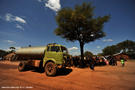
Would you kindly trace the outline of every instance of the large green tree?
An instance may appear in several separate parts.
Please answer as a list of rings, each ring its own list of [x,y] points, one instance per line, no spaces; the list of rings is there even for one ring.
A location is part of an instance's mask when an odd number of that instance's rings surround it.
[[[85,51],[84,54],[85,57],[92,57],[93,55],[93,53],[89,51]]]
[[[124,41],[123,41],[117,44],[117,45],[122,53],[124,53],[135,52],[135,42],[130,40],[126,40]]]
[[[67,39],[65,40],[73,41],[73,42],[77,40],[80,44],[81,58],[82,64],[83,62],[84,56],[83,54],[84,50],[84,46],[85,44],[93,41],[97,39],[101,38],[105,36],[105,34],[102,29],[103,29],[104,23],[108,21],[110,17],[109,15],[105,16],[103,16],[95,17],[93,12],[94,8],[91,4],[92,3],[84,3],[81,5],[76,5],[74,9],[70,8],[63,8],[59,11],[58,12],[56,16],[56,21],[58,25],[58,27],[54,30],[56,31],[54,31],[56,35],[61,36],[61,37]]]
[[[132,58],[135,58],[135,41],[128,40],[124,40],[126,41],[123,41],[115,45],[105,47],[102,51],[103,52],[102,55],[111,55],[119,53],[123,53],[129,55],[131,59]]]
[[[106,47],[102,50],[103,54],[101,55],[112,55],[120,52],[119,48],[117,47],[119,46],[113,45],[112,46],[108,46]]]

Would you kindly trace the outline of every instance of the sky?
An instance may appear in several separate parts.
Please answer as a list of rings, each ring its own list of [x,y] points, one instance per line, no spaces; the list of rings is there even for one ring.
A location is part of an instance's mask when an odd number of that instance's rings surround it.
[[[111,16],[110,20],[106,23],[105,22],[103,30],[106,34],[107,35],[105,37],[86,44],[85,43],[84,50],[86,51],[90,51],[95,54],[100,53],[101,53],[103,48],[109,45],[113,45],[125,40],[130,40],[135,41],[135,0],[0,0],[0,49],[7,50],[9,50],[9,47],[13,46],[17,48],[17,49],[21,47],[25,47],[29,45],[34,46],[43,46],[48,44],[49,43],[57,43],[63,45],[65,45],[68,49],[70,54],[75,55],[79,55],[80,53],[79,41],[72,42],[68,41],[54,34],[54,30],[58,27],[56,22],[55,17],[60,9],[66,7],[74,8],[75,5],[80,5],[84,2],[92,2],[92,5],[95,7],[94,11],[94,15],[97,16],[111,15]]]

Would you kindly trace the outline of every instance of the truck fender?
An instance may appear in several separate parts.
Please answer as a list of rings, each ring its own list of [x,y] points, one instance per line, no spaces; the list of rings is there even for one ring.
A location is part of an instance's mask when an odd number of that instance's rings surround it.
[[[54,62],[52,63],[56,64],[56,60],[52,59],[48,59],[50,60],[46,60],[44,64],[43,62],[43,67],[45,67],[45,65],[49,62]]]

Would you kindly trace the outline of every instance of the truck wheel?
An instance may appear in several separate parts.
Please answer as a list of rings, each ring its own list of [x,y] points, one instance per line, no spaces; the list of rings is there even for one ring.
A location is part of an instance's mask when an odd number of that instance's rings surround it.
[[[24,62],[20,62],[18,66],[18,69],[20,72],[25,70],[25,66],[26,66]]]
[[[45,67],[45,72],[47,76],[55,76],[56,74],[56,69],[57,71],[56,66],[53,62],[48,62]]]

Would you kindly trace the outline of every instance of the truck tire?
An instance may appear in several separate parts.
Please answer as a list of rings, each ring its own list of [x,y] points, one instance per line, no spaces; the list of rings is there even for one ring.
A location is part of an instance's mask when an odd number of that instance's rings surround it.
[[[55,64],[52,62],[48,62],[45,67],[45,72],[47,76],[55,76],[56,74],[57,69]]]
[[[21,72],[25,70],[26,64],[24,62],[20,62],[18,66],[18,70]]]

